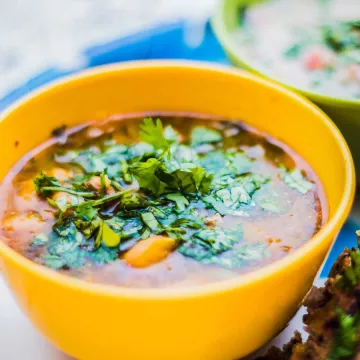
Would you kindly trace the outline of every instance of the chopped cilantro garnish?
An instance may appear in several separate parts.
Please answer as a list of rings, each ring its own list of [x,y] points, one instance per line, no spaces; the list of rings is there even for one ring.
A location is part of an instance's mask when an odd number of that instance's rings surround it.
[[[146,118],[140,128],[139,136],[142,142],[134,144],[118,145],[114,140],[108,139],[100,146],[74,150],[55,155],[55,162],[82,170],[64,182],[42,173],[34,181],[36,192],[57,210],[55,226],[49,234],[40,233],[33,238],[31,246],[42,252],[39,261],[54,269],[79,268],[88,263],[105,264],[117,259],[138,242],[155,234],[160,234],[176,239],[177,251],[185,256],[206,264],[211,264],[233,269],[264,259],[268,256],[267,245],[262,243],[249,244],[244,240],[243,227],[238,220],[233,228],[222,228],[217,222],[224,216],[242,216],[255,208],[276,214],[284,211],[268,193],[270,178],[256,171],[255,160],[234,145],[229,149],[223,139],[222,131],[204,126],[194,126],[189,138],[182,142],[179,134],[170,126],[164,127],[160,119]],[[298,169],[290,171],[280,168],[282,180],[289,186],[304,194],[312,188],[312,184],[306,180]],[[350,283],[355,275],[349,272],[348,276]],[[200,147],[207,144],[212,146]]]
[[[296,190],[302,194],[305,194],[313,188],[313,184],[307,180],[299,169],[295,169],[291,171],[282,170],[281,177],[284,182],[291,188]]]
[[[191,137],[191,142],[192,146],[196,146],[198,145],[212,143],[216,143],[222,141],[222,136],[220,132],[218,130],[212,129],[205,127],[197,126],[192,130]]]
[[[160,119],[158,119],[155,121],[151,118],[145,118],[143,123],[140,127],[141,130],[139,134],[141,140],[153,146],[157,149],[162,149],[168,147],[169,145],[165,137],[162,123]]]
[[[164,196],[168,199],[176,203],[177,208],[181,211],[184,211],[189,204],[189,202],[185,196],[184,196],[180,193],[171,193]]]
[[[147,225],[150,230],[154,233],[159,233],[163,230],[160,223],[158,221],[153,214],[154,213],[148,212],[146,212],[141,214],[141,217],[145,225]]]
[[[48,237],[47,235],[43,233],[39,233],[32,239],[31,244],[33,246],[41,246],[45,245],[48,241]]]
[[[268,212],[277,214],[282,213],[283,213],[284,210],[283,209],[275,200],[268,198],[260,198],[257,202],[261,208],[262,209]]]

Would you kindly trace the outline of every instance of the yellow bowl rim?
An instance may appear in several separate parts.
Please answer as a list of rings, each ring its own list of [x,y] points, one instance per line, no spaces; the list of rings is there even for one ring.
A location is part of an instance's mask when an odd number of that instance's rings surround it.
[[[139,69],[184,68],[191,70],[204,70],[217,73],[233,75],[248,79],[260,85],[277,91],[288,97],[292,98],[311,110],[328,128],[334,135],[338,142],[345,161],[346,168],[345,175],[347,185],[344,191],[341,202],[333,216],[319,232],[306,243],[292,253],[281,259],[248,273],[229,279],[203,285],[197,285],[181,288],[131,288],[87,282],[58,272],[36,263],[25,257],[9,247],[4,242],[0,241],[0,259],[4,255],[22,269],[42,278],[56,283],[60,286],[67,287],[80,291],[98,295],[119,297],[133,299],[150,300],[181,299],[198,297],[219,294],[263,279],[271,276],[285,268],[292,262],[305,256],[318,246],[327,238],[338,235],[333,234],[337,224],[344,222],[350,212],[355,192],[355,172],[351,153],[340,131],[323,111],[304,97],[293,92],[278,84],[242,70],[208,62],[181,60],[141,60],[122,63],[99,66],[56,80],[31,92],[17,101],[0,114],[0,122],[15,110],[29,101],[50,91],[54,88],[58,88],[70,82],[80,81],[86,78],[100,76],[107,73]]]

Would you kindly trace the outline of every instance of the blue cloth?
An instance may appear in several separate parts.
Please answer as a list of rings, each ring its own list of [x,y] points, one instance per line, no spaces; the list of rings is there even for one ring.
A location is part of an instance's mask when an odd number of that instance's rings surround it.
[[[200,60],[226,64],[230,64],[225,54],[213,33],[209,22],[206,26],[204,37],[202,43],[195,47],[190,47],[185,40],[185,22],[178,22],[169,25],[153,28],[104,44],[91,47],[85,50],[83,54],[86,60],[84,65],[80,67],[65,71],[58,68],[50,68],[45,70],[14,90],[7,94],[4,98],[0,99],[0,112],[13,102],[29,92],[49,82],[58,78],[78,71],[87,68],[117,62],[133,60],[156,59],[179,59]],[[322,271],[321,276],[326,277],[332,264],[345,246],[350,247],[356,247],[356,239],[355,232],[358,227],[351,219],[344,226],[339,235],[336,242],[333,247]]]

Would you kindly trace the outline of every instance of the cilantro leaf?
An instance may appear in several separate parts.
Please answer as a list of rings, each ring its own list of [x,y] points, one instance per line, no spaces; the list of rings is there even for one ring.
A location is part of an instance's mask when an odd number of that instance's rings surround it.
[[[200,244],[204,247],[209,249],[214,254],[219,254],[226,251],[230,250],[237,243],[242,239],[243,233],[243,229],[241,225],[237,225],[234,229],[207,229],[201,230],[192,236],[200,240],[192,240]]]
[[[162,123],[160,119],[158,119],[155,121],[151,118],[144,118],[143,122],[140,126],[140,130],[139,135],[141,140],[152,145],[157,149],[163,149],[169,146],[169,144],[166,139],[164,135],[164,131]]]
[[[58,209],[61,213],[65,213],[69,207],[68,202],[67,204],[67,199],[64,197],[60,197],[59,199],[55,200],[53,200],[50,198],[47,199],[48,203],[52,206]]]
[[[46,266],[54,269],[67,268],[80,268],[84,265],[85,261],[86,252],[78,248],[74,248],[60,254],[48,254],[44,256],[43,260]]]
[[[204,194],[208,193],[213,179],[213,174],[208,174],[205,169],[201,168],[189,163],[184,163],[186,164],[181,164],[181,167],[170,174],[171,178],[171,182],[175,188],[185,193],[193,193],[200,192]]]
[[[180,211],[184,211],[189,204],[189,201],[180,193],[173,193],[165,195],[166,198],[170,200],[175,202],[177,207]]]
[[[50,177],[45,174],[41,172],[40,176],[34,179],[34,186],[36,191],[38,195],[45,198],[51,196],[53,192],[52,190],[51,190],[46,189],[50,187],[55,188],[59,187],[58,188],[62,187],[62,186],[56,177]]]
[[[306,180],[302,173],[299,169],[295,169],[291,171],[287,171],[283,169],[281,173],[281,178],[288,186],[304,195],[305,194],[313,188],[313,184],[310,181]]]
[[[85,197],[93,197],[95,194],[92,192],[84,191],[80,191],[63,186],[59,182],[56,177],[50,177],[43,173],[41,173],[40,176],[34,179],[34,183],[35,189],[38,195],[45,198],[49,197],[55,192],[65,192],[73,195]]]
[[[46,244],[47,244],[49,239],[47,235],[43,233],[38,233],[40,234],[35,235],[31,241],[31,246],[42,246]]]
[[[253,163],[253,161],[244,153],[237,152],[237,153],[232,156],[231,162],[232,166],[234,169],[235,174],[239,175],[244,174],[250,171]]]
[[[190,240],[181,245],[177,250],[185,256],[191,257],[199,261],[205,261],[205,259],[212,259],[214,256],[230,250],[242,239],[243,233],[243,229],[241,225],[237,225],[234,229],[222,229],[218,228],[214,229],[204,229],[194,233]]]
[[[127,210],[131,210],[136,209],[148,207],[150,205],[154,205],[159,204],[155,201],[150,201],[143,197],[138,193],[134,192],[130,193],[127,193],[122,196],[119,204],[119,208]]]
[[[94,262],[98,264],[102,264],[103,265],[111,262],[117,259],[118,255],[118,250],[116,249],[112,249],[104,246],[100,246],[95,252],[90,253],[89,258]]]
[[[223,216],[227,214],[228,212],[228,208],[220,201],[215,199],[213,196],[210,195],[203,198],[204,203],[214,208],[219,214]]]
[[[222,141],[223,138],[221,134],[218,130],[212,129],[205,127],[201,126],[197,126],[195,127],[194,127],[191,133],[191,145],[193,146],[202,145],[200,144],[216,143]]]
[[[258,243],[237,245],[234,249],[229,255],[219,256],[214,256],[204,259],[202,263],[209,264],[213,264],[221,266],[230,269],[238,269],[244,266],[264,259],[269,257],[270,253],[268,252],[266,244],[260,242]]]
[[[146,212],[141,214],[141,218],[145,225],[149,226],[148,227],[152,232],[157,234],[158,233],[162,232],[163,230],[160,223],[158,221],[153,214],[154,213],[148,212]]]
[[[170,143],[174,143],[178,142],[180,137],[179,133],[174,130],[172,126],[169,125],[165,127],[164,134],[165,139]]]
[[[155,196],[159,196],[168,192],[180,190],[181,192],[188,193],[195,193],[199,191],[206,194],[209,190],[213,179],[213,174],[207,174],[205,169],[201,168],[189,163],[185,163],[179,164],[175,161],[168,162],[165,164],[154,158],[150,158],[145,162],[140,162],[131,166],[130,170],[138,182],[141,188],[151,191]]]
[[[259,205],[261,209],[271,213],[279,214],[283,212],[284,210],[275,200],[268,198],[261,198],[257,200],[257,204]]]
[[[240,185],[227,189],[222,189],[217,191],[216,194],[217,198],[221,200],[227,208],[237,209],[240,203],[241,204],[249,204],[251,200],[251,198],[250,194],[246,191],[244,187]]]
[[[92,206],[90,202],[84,202],[77,206],[74,215],[74,223],[77,228],[84,234],[87,239],[91,237],[96,229],[100,227],[100,219],[98,215],[98,211]]]
[[[131,166],[129,170],[138,182],[140,187],[147,190],[151,191],[154,195],[159,196],[167,191],[167,184],[159,179],[156,175],[156,171],[160,168],[161,162],[155,158],[151,158],[144,162],[138,162]]]
[[[228,158],[225,152],[220,150],[215,150],[217,151],[211,151],[209,152],[201,158],[201,166],[202,166],[209,172],[210,172],[214,173],[216,177],[221,177],[219,176],[227,175],[231,173],[231,169],[229,165]]]

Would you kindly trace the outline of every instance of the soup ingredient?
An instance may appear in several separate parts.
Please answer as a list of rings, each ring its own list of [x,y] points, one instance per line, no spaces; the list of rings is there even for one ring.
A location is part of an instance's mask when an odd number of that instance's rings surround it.
[[[261,360],[343,360],[358,359],[360,352],[360,303],[359,299],[360,279],[360,252],[355,249],[350,250],[345,249],[334,264],[324,288],[313,287],[304,302],[308,312],[304,317],[304,321],[309,337],[303,344],[300,333],[296,333],[293,339],[281,350],[275,347],[269,350],[268,354],[258,359]]]
[[[140,241],[136,244],[125,254],[124,259],[127,264],[133,267],[138,268],[143,268],[157,263],[165,259],[176,247],[176,240],[169,237],[163,236],[158,236],[156,235]]]
[[[351,0],[267,0],[247,7],[242,13],[240,21],[242,26],[234,35],[235,39],[241,46],[247,57],[247,61],[263,72],[288,84],[305,90],[318,92],[330,96],[351,99],[360,99],[360,8],[357,3]]]
[[[164,116],[154,119],[149,117],[106,121],[70,134],[63,132],[61,139],[55,137],[54,144],[19,165],[4,183],[2,192],[6,208],[0,231],[2,239],[25,256],[41,264],[66,274],[93,281],[133,287],[159,287],[193,283],[200,284],[232,277],[285,256],[309,239],[322,226],[324,213],[319,195],[320,186],[310,167],[284,145],[262,135],[240,123],[188,117]],[[11,226],[18,219],[25,219],[21,226]],[[29,186],[29,179],[33,179],[33,191]],[[28,198],[23,197],[25,187]]]

